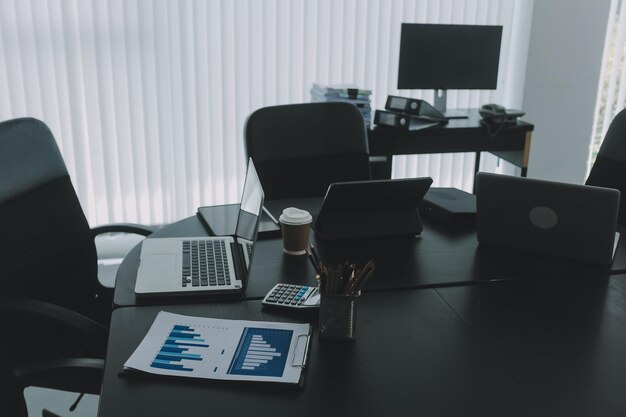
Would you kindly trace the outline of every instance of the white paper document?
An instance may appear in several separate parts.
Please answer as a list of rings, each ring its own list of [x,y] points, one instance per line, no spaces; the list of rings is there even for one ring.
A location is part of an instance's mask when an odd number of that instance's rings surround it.
[[[124,365],[125,368],[163,375],[229,380],[261,381],[291,383],[297,384],[300,380],[307,354],[310,330],[310,324],[232,320],[185,316],[161,311],[138,347]]]

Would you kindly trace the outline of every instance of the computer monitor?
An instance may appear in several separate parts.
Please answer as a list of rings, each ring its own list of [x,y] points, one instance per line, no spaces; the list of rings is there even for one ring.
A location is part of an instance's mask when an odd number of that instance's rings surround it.
[[[398,78],[398,89],[435,89],[434,106],[446,114],[446,89],[495,89],[497,85],[502,26],[494,26],[402,23]]]

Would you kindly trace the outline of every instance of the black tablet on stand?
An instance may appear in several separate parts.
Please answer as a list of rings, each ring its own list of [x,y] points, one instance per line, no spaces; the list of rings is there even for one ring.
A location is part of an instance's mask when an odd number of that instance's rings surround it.
[[[420,202],[432,183],[432,177],[365,181],[333,183],[329,187],[314,225],[314,229],[319,238],[328,240],[393,235],[419,235],[422,230],[422,224],[418,210]]]

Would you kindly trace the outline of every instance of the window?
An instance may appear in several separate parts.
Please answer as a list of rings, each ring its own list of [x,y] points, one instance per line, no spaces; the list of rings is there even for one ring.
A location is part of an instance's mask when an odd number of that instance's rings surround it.
[[[590,152],[590,158],[588,168],[590,170],[610,123],[618,112],[626,106],[626,67],[625,63],[626,51],[626,14],[623,0],[613,0],[611,6],[604,49],[601,74],[594,118],[594,126]]]
[[[491,101],[520,108],[532,3],[521,0],[493,0],[485,3],[469,0],[221,0],[198,1],[176,0],[40,1],[6,0],[0,2],[0,114],[2,120],[29,115],[43,120],[54,132],[90,225],[114,222],[168,223],[192,215],[198,206],[238,201],[245,170],[243,128],[247,115],[262,106],[309,101],[311,83],[354,83],[373,90],[373,107],[383,108],[387,94],[396,94],[400,26],[401,22],[498,24],[504,27],[498,90],[448,92],[449,107],[475,107]],[[437,185],[471,188],[474,155],[427,155],[397,158],[394,175],[432,175]],[[431,101],[430,92],[414,91],[411,95]]]

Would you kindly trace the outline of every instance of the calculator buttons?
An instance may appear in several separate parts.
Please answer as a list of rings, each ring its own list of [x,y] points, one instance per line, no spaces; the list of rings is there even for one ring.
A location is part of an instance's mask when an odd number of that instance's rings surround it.
[[[316,287],[305,286],[289,284],[277,284],[266,296],[262,301],[263,304],[291,308],[314,308],[319,306],[318,288]]]

